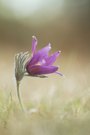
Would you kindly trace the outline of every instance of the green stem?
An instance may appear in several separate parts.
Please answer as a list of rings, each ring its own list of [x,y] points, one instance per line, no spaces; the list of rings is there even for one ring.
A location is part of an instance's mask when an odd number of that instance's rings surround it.
[[[19,86],[20,86],[20,82],[18,80],[17,82],[17,94],[19,102],[20,105],[23,112],[25,112],[25,110],[24,106],[22,102],[20,91]]]

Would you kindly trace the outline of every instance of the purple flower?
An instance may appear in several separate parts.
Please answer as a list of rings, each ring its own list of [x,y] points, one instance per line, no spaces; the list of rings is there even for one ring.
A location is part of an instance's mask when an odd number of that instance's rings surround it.
[[[57,66],[53,66],[53,65],[57,58],[60,54],[60,51],[58,51],[51,55],[49,55],[49,50],[50,52],[51,48],[50,42],[48,45],[41,49],[37,51],[36,49],[37,45],[37,40],[35,36],[33,36],[32,43],[32,53],[31,57],[29,57],[29,53],[27,52],[21,52],[15,55],[15,75],[17,87],[17,93],[19,101],[21,107],[24,112],[26,111],[22,103],[22,100],[21,99],[19,87],[20,83],[24,76],[43,77],[41,78],[46,77],[45,75],[47,74],[56,73],[62,76],[63,75],[59,72],[57,72],[59,67]]]
[[[57,58],[60,54],[60,51],[58,51],[53,54],[49,56],[49,52],[51,49],[51,47],[50,42],[48,45],[41,49],[37,51],[36,49],[37,45],[37,40],[35,36],[33,36],[32,39],[32,54],[31,58],[27,61],[26,66],[26,73],[27,71],[28,75],[33,76],[42,76],[46,74],[56,73],[60,75],[63,75],[59,72],[57,72],[57,71],[59,67],[57,66],[53,66],[53,65]]]

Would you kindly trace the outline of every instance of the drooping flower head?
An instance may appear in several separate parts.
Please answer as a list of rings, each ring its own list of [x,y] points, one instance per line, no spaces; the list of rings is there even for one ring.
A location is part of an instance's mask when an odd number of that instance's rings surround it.
[[[51,44],[49,43],[48,45],[41,49],[37,51],[36,49],[37,45],[37,40],[35,36],[31,37],[33,38],[32,41],[32,59],[31,57],[27,63],[26,68],[26,72],[27,70],[28,74],[33,76],[38,75],[42,75],[47,74],[56,73],[58,69],[58,66],[53,66],[53,65],[60,53],[60,51],[58,51],[53,54],[49,56],[49,52],[51,49]]]
[[[59,68],[60,67],[56,66],[53,65],[57,58],[60,54],[60,51],[58,51],[51,55],[49,55],[49,51],[51,50],[51,45],[50,43],[43,48],[37,51],[37,40],[35,36],[33,36],[32,39],[32,47],[31,51],[32,51],[31,57],[28,52],[21,52],[15,55],[15,74],[17,90],[17,94],[19,101],[21,107],[23,112],[27,112],[26,111],[22,102],[19,88],[20,83],[24,76],[43,77],[41,78],[46,77],[46,74],[56,73],[60,75],[63,75],[59,72],[57,72]]]
[[[15,75],[17,80],[19,78],[20,81],[25,75],[37,77],[45,77],[46,74],[56,73],[60,75],[63,75],[59,72],[57,72],[59,68],[60,67],[56,66],[53,65],[57,58],[60,54],[60,51],[58,51],[51,55],[49,55],[49,51],[51,50],[51,45],[50,43],[43,48],[37,51],[37,44],[38,42],[35,36],[33,36],[32,39],[32,50],[31,48],[32,53],[30,59],[28,55],[30,54],[28,53],[20,53],[15,56],[16,61],[15,62],[16,66],[15,67]]]

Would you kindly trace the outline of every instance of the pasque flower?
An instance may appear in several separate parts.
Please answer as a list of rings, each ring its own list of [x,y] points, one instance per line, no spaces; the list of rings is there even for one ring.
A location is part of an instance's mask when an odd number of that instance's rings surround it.
[[[16,53],[15,60],[15,73],[16,79],[17,81],[21,81],[21,79],[25,76],[43,77],[45,77],[46,74],[56,73],[61,75],[63,75],[59,72],[56,71],[60,68],[57,66],[53,66],[53,65],[57,58],[60,54],[60,51],[58,51],[51,55],[49,55],[49,51],[51,50],[51,44],[49,43],[48,45],[41,49],[37,51],[36,49],[37,45],[37,40],[35,36],[33,36],[32,39],[32,50],[31,48],[32,53],[30,57],[29,58],[29,54],[28,52],[22,53],[24,52],[21,52],[17,54]]]
[[[58,67],[59,66],[53,66],[53,65],[60,53],[60,51],[58,51],[53,54],[49,56],[49,52],[51,49],[51,45],[50,43],[46,46],[38,51],[36,50],[37,44],[37,40],[35,36],[33,36],[32,43],[32,56],[28,61],[26,65],[26,70],[29,75],[34,76],[41,76],[46,74],[57,73]],[[62,75],[61,72],[60,75]]]
[[[15,75],[17,83],[18,93],[18,95],[20,103],[21,104],[20,96],[19,91],[19,84],[23,77],[26,76],[40,77],[44,78],[42,77],[48,77],[46,76],[47,74],[56,73],[62,76],[63,75],[59,72],[57,72],[59,68],[60,67],[56,66],[53,65],[57,58],[60,54],[60,51],[58,51],[50,55],[49,56],[49,52],[51,49],[51,45],[50,43],[43,48],[37,51],[37,44],[38,42],[35,36],[33,36],[32,39],[32,44],[31,55],[30,57],[28,52],[23,53],[23,52],[16,54],[15,59]]]

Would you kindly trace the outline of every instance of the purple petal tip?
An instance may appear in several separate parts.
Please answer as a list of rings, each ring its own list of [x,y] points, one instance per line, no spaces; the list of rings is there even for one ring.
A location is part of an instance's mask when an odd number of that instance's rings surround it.
[[[32,36],[33,39],[37,40],[36,36]]]
[[[59,53],[61,53],[60,49],[58,52]]]
[[[49,43],[48,46],[49,47],[51,48],[51,43]]]

